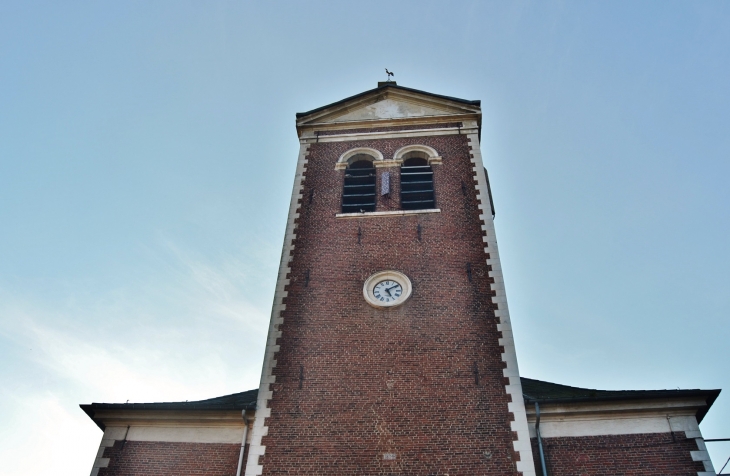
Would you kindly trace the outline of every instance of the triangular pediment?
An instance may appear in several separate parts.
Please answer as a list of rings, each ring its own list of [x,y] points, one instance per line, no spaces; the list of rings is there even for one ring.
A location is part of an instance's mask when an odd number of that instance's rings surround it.
[[[298,114],[298,126],[327,125],[384,121],[393,121],[424,118],[448,118],[469,115],[480,114],[480,108],[479,101],[470,101],[442,96],[397,86],[388,86],[375,89],[305,113]]]
[[[346,122],[368,120],[391,119],[446,115],[451,115],[458,111],[451,109],[434,107],[434,104],[426,104],[413,101],[405,101],[401,99],[387,98],[371,104],[366,105],[350,111],[347,111],[343,114],[330,117],[321,122]]]

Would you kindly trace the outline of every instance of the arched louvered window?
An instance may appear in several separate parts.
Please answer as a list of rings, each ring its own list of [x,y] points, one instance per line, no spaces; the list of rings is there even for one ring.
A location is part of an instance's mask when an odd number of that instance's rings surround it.
[[[426,159],[419,157],[414,157],[405,159],[401,168],[401,209],[406,210],[430,209],[435,207],[433,172],[432,168]]]
[[[353,162],[349,163],[345,171],[344,187],[342,197],[342,213],[354,213],[375,211],[376,201],[376,177],[375,168],[372,160],[360,159],[356,156]]]

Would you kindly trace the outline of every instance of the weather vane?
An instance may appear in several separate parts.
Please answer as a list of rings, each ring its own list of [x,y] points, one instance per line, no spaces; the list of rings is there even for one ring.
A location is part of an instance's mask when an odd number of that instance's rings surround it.
[[[392,76],[394,76],[394,73],[390,72],[386,67],[385,70],[387,74],[387,79],[388,83],[390,81]]]

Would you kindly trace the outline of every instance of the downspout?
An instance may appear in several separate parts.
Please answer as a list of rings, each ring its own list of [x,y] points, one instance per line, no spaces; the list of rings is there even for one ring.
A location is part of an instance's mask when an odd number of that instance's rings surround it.
[[[243,463],[243,459],[248,430],[249,419],[246,415],[246,411],[245,408],[242,412],[242,417],[245,425],[244,427],[242,441],[240,451],[236,476],[241,476],[242,467]]]
[[[536,422],[536,432],[538,443],[540,459],[542,470],[543,476],[548,476],[544,454],[543,446],[540,431],[540,416],[539,403],[535,400]]]
[[[489,198],[492,216],[493,220],[496,216],[496,213],[494,203],[493,201],[491,188],[487,170],[485,166],[484,168],[485,176],[486,180],[488,196]]]

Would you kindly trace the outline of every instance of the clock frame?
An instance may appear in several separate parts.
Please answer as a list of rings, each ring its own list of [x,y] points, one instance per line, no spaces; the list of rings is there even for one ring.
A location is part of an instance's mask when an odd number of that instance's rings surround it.
[[[365,282],[363,286],[363,295],[367,303],[374,307],[385,309],[400,306],[410,298],[412,291],[412,285],[410,279],[404,274],[398,271],[392,270],[384,270],[376,273],[370,276]],[[399,296],[395,299],[388,302],[380,300],[375,294],[375,286],[384,281],[392,281],[398,284],[402,290]]]

